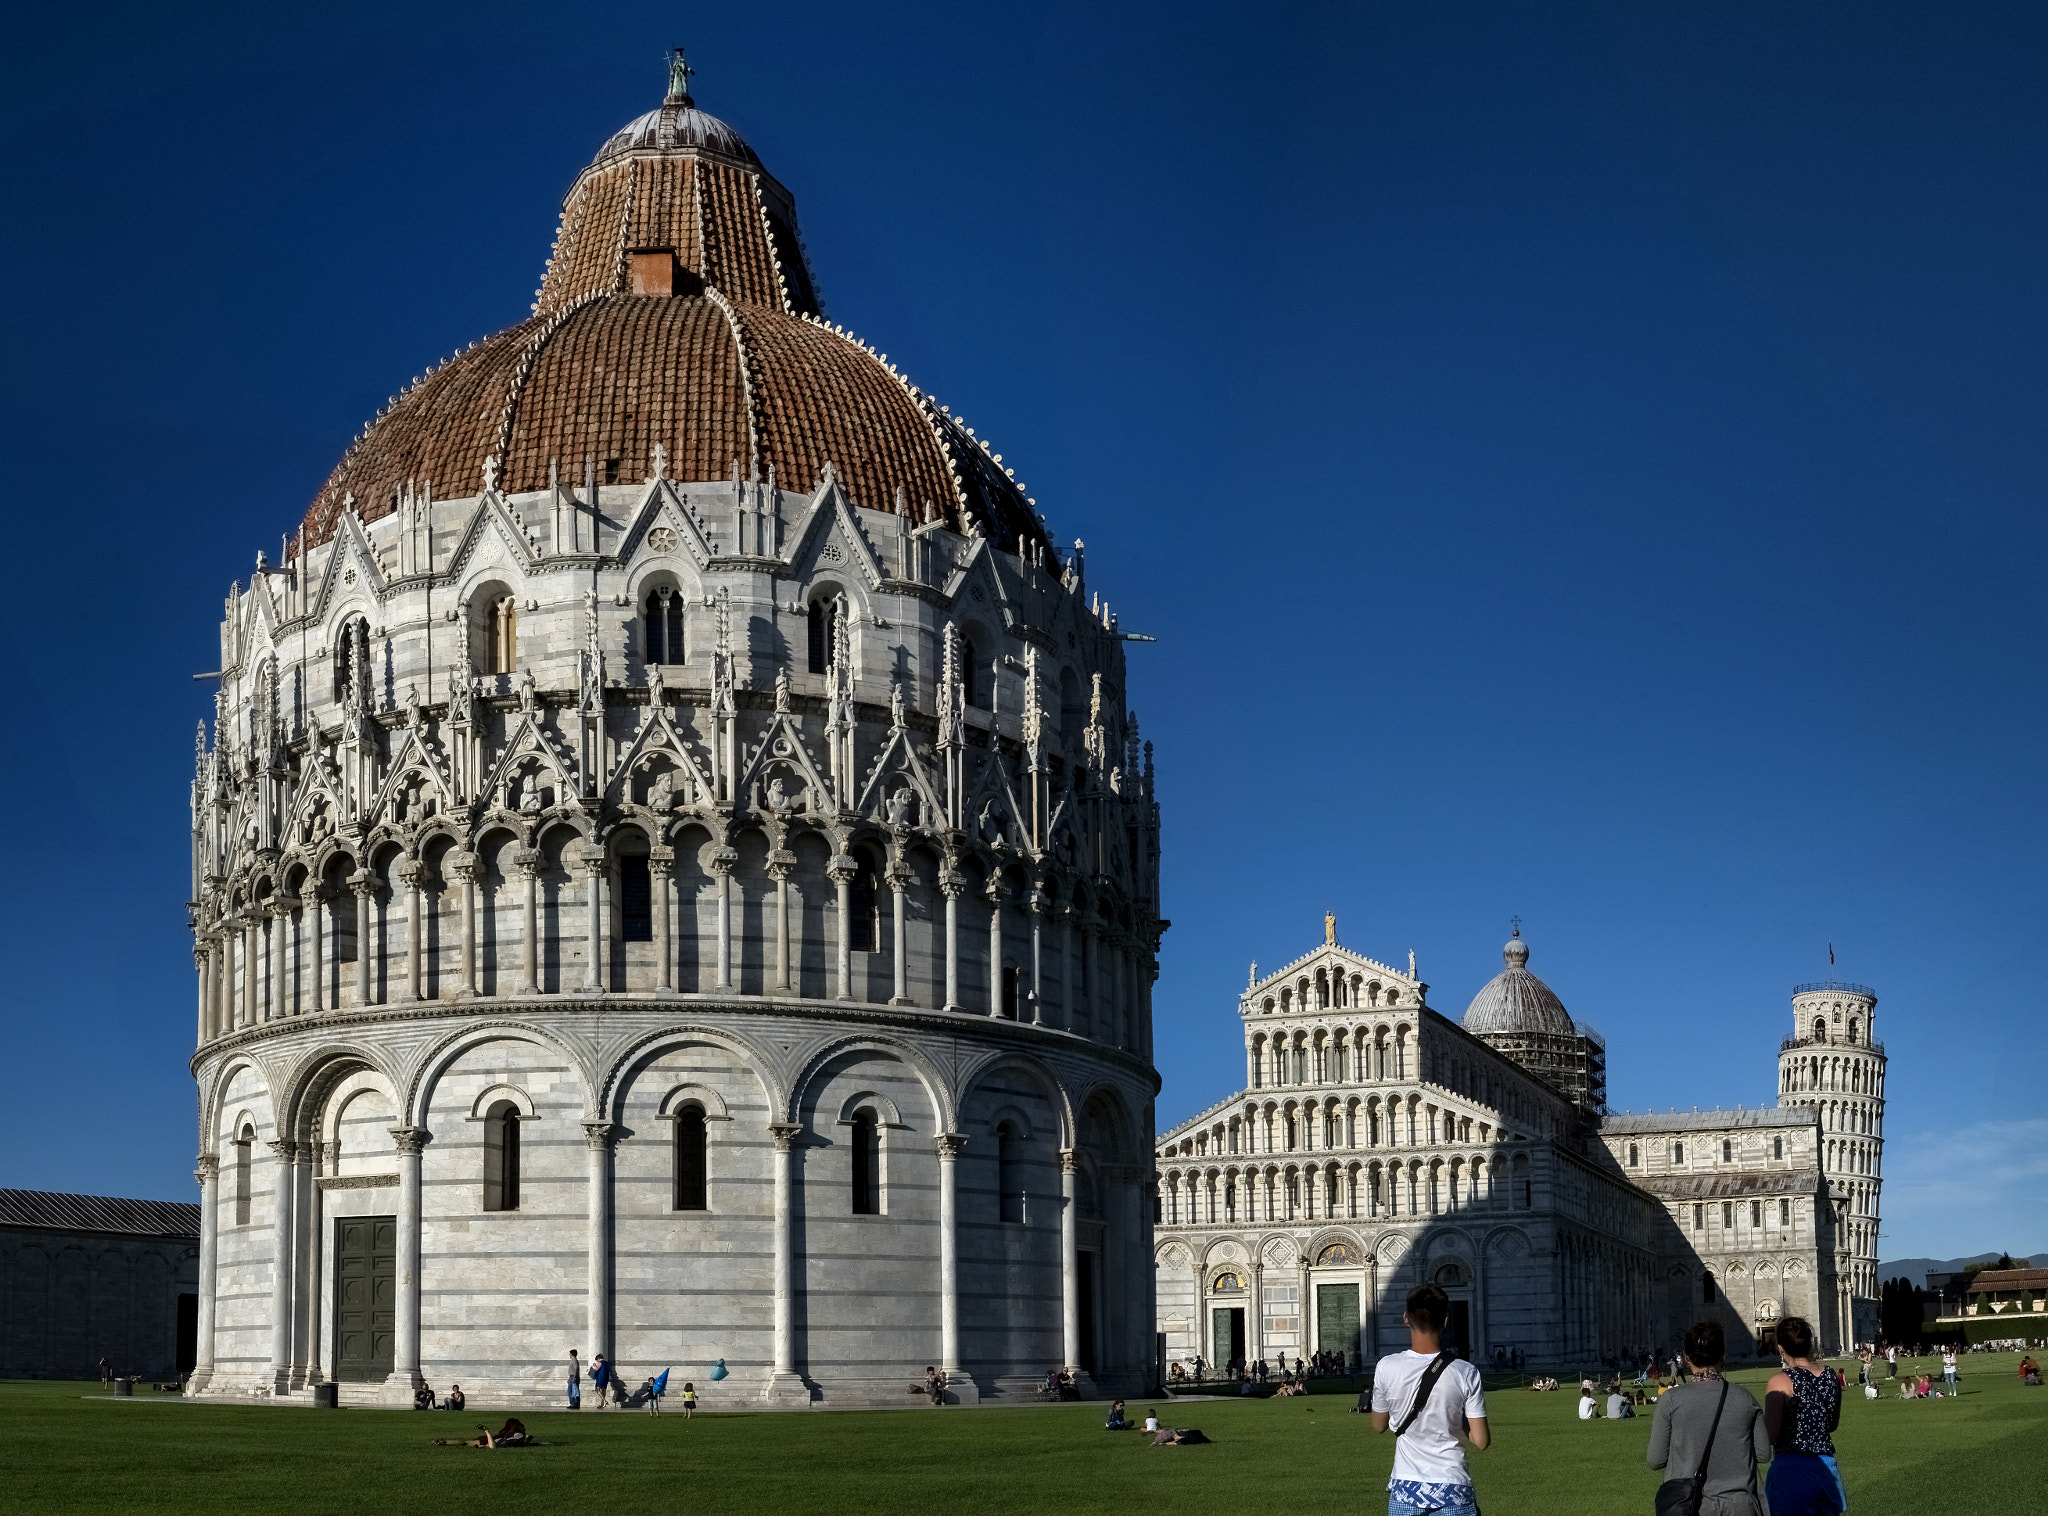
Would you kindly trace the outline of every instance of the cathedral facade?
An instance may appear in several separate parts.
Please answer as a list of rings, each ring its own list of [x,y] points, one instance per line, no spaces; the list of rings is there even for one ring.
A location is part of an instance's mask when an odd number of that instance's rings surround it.
[[[1860,1195],[1849,1176],[1862,1159],[1846,1136],[1860,1103],[1877,1104],[1883,1051],[1868,1038],[1874,993],[1803,985],[1793,1000],[1802,1033],[1784,1044],[1779,1106],[1638,1117],[1607,1112],[1604,1041],[1574,1021],[1548,986],[1530,972],[1519,928],[1504,949],[1504,967],[1455,1022],[1430,1007],[1411,960],[1407,973],[1339,945],[1331,919],[1320,948],[1249,985],[1238,1001],[1247,1065],[1243,1089],[1162,1135],[1155,1152],[1158,1328],[1168,1360],[1219,1365],[1334,1353],[1365,1363],[1407,1341],[1399,1321],[1408,1289],[1433,1280],[1452,1298],[1451,1337],[1476,1359],[1519,1353],[1528,1363],[1562,1365],[1673,1347],[1691,1321],[1718,1314],[1737,1353],[1764,1351],[1781,1315],[1805,1315],[1833,1348],[1869,1337],[1858,1226],[1876,1227],[1875,1168]]]
[[[491,1400],[556,1400],[571,1348],[638,1372],[730,1370],[715,1394],[759,1404],[898,1402],[928,1364],[946,1369],[958,1400],[1016,1393],[1057,1362],[1133,1392],[1151,1375],[1151,995],[1161,931],[1152,757],[1128,711],[1122,634],[1000,454],[875,350],[824,317],[790,196],[730,126],[696,109],[679,56],[666,101],[613,136],[571,188],[531,316],[414,379],[354,440],[280,554],[227,597],[215,724],[202,732],[191,799],[201,1207],[196,1393],[292,1395],[338,1380],[346,1397],[407,1402],[423,1380]]]

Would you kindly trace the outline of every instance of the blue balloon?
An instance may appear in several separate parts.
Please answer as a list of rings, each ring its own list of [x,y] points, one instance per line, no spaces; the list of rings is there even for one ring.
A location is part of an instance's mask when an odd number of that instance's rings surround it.
[[[710,1380],[716,1382],[727,1378],[729,1373],[724,1360],[720,1358],[716,1363],[709,1375]]]

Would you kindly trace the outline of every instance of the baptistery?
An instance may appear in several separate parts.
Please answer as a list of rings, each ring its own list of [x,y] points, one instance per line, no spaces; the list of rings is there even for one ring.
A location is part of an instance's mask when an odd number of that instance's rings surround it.
[[[933,1366],[958,1402],[1028,1393],[1056,1365],[1104,1392],[1153,1384],[1151,988],[1161,932],[1152,755],[1128,709],[1123,634],[1001,454],[873,347],[826,319],[791,196],[732,127],[697,109],[678,54],[664,102],[611,137],[571,187],[529,316],[415,377],[352,441],[279,553],[226,599],[213,731],[201,727],[192,800],[202,1231],[197,1393],[402,1401],[457,1383],[479,1400],[559,1404],[571,1354],[616,1365],[629,1386],[666,1368],[726,1404],[899,1403]]]

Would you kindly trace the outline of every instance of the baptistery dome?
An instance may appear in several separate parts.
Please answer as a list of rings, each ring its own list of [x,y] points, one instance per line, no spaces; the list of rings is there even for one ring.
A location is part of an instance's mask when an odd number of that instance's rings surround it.
[[[202,1233],[196,1395],[313,1395],[398,1402],[454,1378],[482,1402],[558,1403],[571,1347],[638,1378],[668,1366],[725,1405],[893,1404],[933,1364],[954,1401],[1031,1395],[1048,1364],[1069,1364],[1087,1386],[1133,1394],[1151,1382],[1151,999],[1162,921],[1151,751],[1128,708],[1123,639],[1074,550],[1062,555],[1002,460],[873,350],[822,319],[789,197],[732,129],[695,108],[679,58],[667,101],[613,137],[572,187],[532,314],[411,383],[345,452],[288,550],[227,600],[213,726],[202,725],[191,797]]]
[[[1556,994],[1526,967],[1529,955],[1528,944],[1520,938],[1518,925],[1503,948],[1504,970],[1481,989],[1468,1006],[1461,1024],[1474,1035],[1510,1033],[1543,1033],[1570,1037],[1578,1031]]]
[[[327,541],[345,508],[371,522],[393,512],[407,491],[468,489],[481,458],[496,459],[498,487],[510,493],[639,478],[657,445],[670,477],[686,481],[765,477],[809,483],[829,460],[855,506],[974,526],[1006,545],[1046,543],[1036,510],[996,453],[873,348],[824,320],[797,226],[794,201],[736,132],[681,94],[614,134],[570,189],[531,316],[443,362],[402,389],[354,441],[305,514],[305,546]]]

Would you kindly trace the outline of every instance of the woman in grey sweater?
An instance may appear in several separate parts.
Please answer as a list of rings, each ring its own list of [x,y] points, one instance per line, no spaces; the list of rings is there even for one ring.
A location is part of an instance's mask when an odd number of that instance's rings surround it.
[[[1649,1467],[1664,1471],[1666,1480],[1703,1477],[1701,1516],[1764,1516],[1758,1481],[1758,1465],[1769,1461],[1772,1452],[1760,1408],[1750,1392],[1721,1378],[1726,1342],[1720,1322],[1709,1320],[1697,1323],[1686,1332],[1682,1349],[1694,1372],[1690,1382],[1667,1391],[1657,1402],[1647,1456]],[[1718,1427],[1713,1426],[1718,1404],[1720,1413]],[[1712,1426],[1712,1450],[1706,1446]]]

